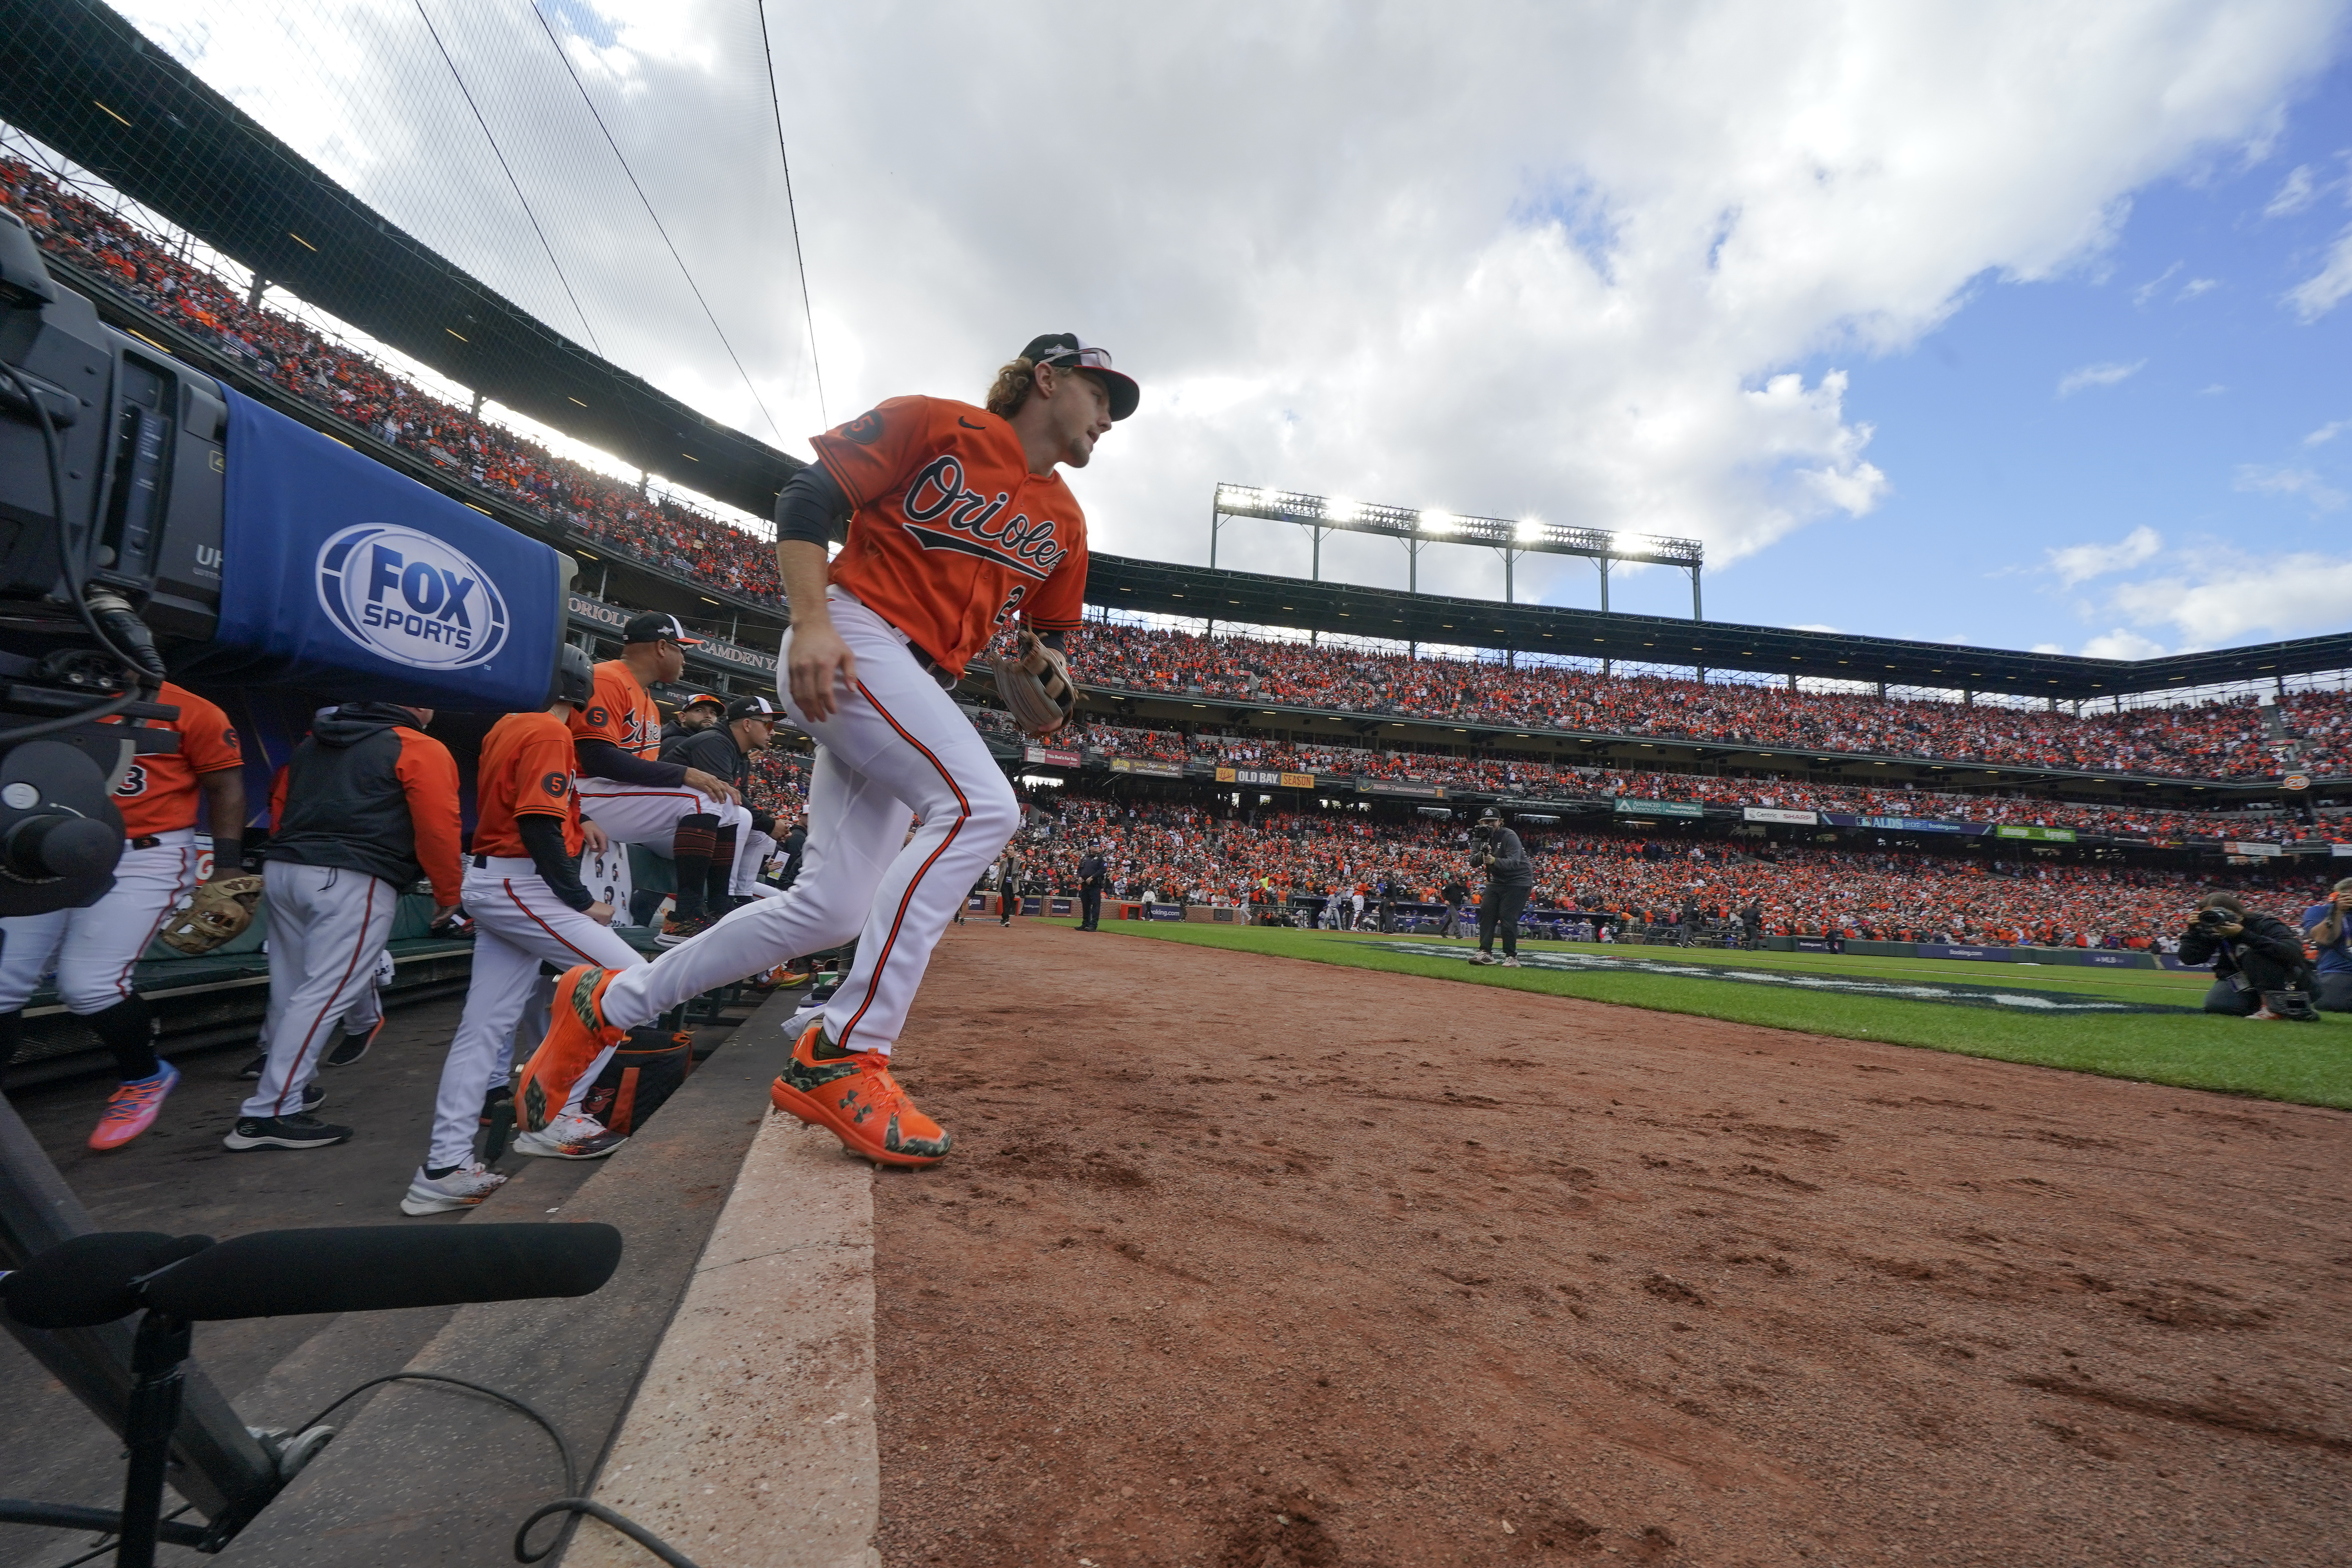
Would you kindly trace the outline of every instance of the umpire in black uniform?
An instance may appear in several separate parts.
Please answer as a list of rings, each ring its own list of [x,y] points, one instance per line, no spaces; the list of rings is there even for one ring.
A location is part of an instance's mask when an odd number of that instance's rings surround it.
[[[1097,931],[1107,876],[1106,861],[1099,848],[1090,848],[1081,859],[1077,868],[1080,886],[1081,917],[1080,931]]]
[[[1517,948],[1518,921],[1533,889],[1533,865],[1516,832],[1504,826],[1499,809],[1490,805],[1481,812],[1472,833],[1471,858],[1475,866],[1485,871],[1488,879],[1478,910],[1479,950],[1468,961],[1475,964],[1496,964],[1493,948],[1499,929],[1503,948],[1502,966],[1519,967]]]
[[[769,748],[782,716],[773,702],[762,696],[739,698],[726,707],[723,723],[687,731],[664,741],[659,760],[700,770],[733,786],[748,803],[751,773],[750,753]],[[774,851],[776,824],[771,813],[751,811],[751,832],[746,844],[732,844],[732,828],[721,828],[704,889],[678,888],[673,919],[689,936],[729,912],[738,901],[730,895],[739,856],[749,858],[754,869]]]

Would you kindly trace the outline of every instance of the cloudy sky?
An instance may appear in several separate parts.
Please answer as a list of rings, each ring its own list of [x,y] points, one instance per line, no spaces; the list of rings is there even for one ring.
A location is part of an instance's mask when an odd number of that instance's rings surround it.
[[[2128,655],[2352,628],[2352,16],[2318,0],[1741,5],[833,5],[768,0],[825,407],[835,423],[892,393],[979,396],[995,365],[1036,331],[1073,330],[1112,349],[1147,395],[1076,482],[1100,550],[1205,561],[1210,496],[1220,479],[1395,503],[1704,538],[1712,617]],[[797,452],[821,421],[754,0],[116,0],[151,36],[372,203],[541,315],[684,398]],[[1220,563],[1305,574],[1304,533],[1251,524],[1226,531]],[[1497,559],[1459,546],[1423,556],[1423,586],[1500,596]],[[1396,542],[1344,538],[1326,545],[1327,574],[1402,585]],[[1521,596],[1593,604],[1590,564],[1539,557],[1520,568]],[[1687,583],[1659,571],[1617,578],[1615,606],[1688,614]]]

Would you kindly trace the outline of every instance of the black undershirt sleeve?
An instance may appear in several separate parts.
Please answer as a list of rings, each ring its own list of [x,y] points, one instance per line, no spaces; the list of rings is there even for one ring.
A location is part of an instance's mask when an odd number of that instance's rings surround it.
[[[1067,657],[1066,642],[1068,635],[1067,631],[1057,629],[1039,634],[1039,640],[1047,647]]]
[[[778,540],[797,540],[824,547],[835,537],[845,536],[845,527],[854,508],[833,477],[820,465],[812,463],[798,472],[779,495],[775,516]]]
[[[523,813],[515,817],[516,831],[540,875],[559,900],[578,912],[590,909],[594,900],[578,879],[576,863],[566,851],[562,819],[546,813]]]
[[[654,788],[677,787],[684,783],[686,768],[680,764],[649,760],[626,752],[604,738],[582,738],[575,741],[575,752],[580,773],[585,776],[634,786]]]

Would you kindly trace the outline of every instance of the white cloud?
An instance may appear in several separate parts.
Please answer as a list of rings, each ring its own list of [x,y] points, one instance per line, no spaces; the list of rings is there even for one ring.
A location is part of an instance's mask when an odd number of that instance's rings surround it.
[[[2127,379],[2145,367],[2147,361],[2144,359],[2130,363],[2108,363],[2087,364],[2067,374],[2057,384],[2056,395],[2063,398],[2087,388],[2114,386]]]
[[[2156,557],[2162,551],[2162,538],[2151,528],[2142,524],[2120,541],[2111,544],[2081,544],[2047,551],[2048,570],[2057,574],[2063,585],[2070,588],[2086,580],[2132,569]]]
[[[2235,549],[2216,547],[2180,574],[2118,586],[2112,598],[2116,608],[2139,626],[2171,625],[2190,647],[2211,647],[2253,638],[2257,634],[2283,637],[2340,626],[2352,598],[2352,561],[2307,552],[2251,561]]]
[[[1950,316],[1975,279],[2038,279],[2097,262],[2143,185],[2195,163],[2259,151],[2290,93],[2329,62],[2339,16],[2322,0],[1988,0],[1970,5],[1718,8],[1265,6],[1071,7],[1032,0],[944,10],[770,0],[800,220],[833,419],[907,390],[976,397],[997,363],[1035,331],[1076,330],[1113,348],[1147,395],[1077,482],[1101,550],[1202,559],[1207,492],[1218,479],[1705,538],[1712,564],[1733,561],[1819,519],[1864,513],[1889,491],[1839,374],[1788,371],[1905,348]],[[583,312],[608,355],[715,416],[772,439],[525,6],[432,6],[581,298],[574,313],[415,14],[359,0],[122,0],[125,10],[206,80],[401,224],[567,332]],[[794,449],[818,425],[755,11],[740,0],[575,0],[548,8],[581,70]],[[1219,558],[1266,570],[1304,570],[1304,535],[1228,533]],[[1492,559],[1456,550],[1423,558],[1424,585],[1491,594]],[[1528,596],[1585,592],[1589,570],[1551,559],[1522,569]],[[1401,582],[1399,552],[1366,549],[1362,571]]]
[[[2184,263],[2176,260],[2161,273],[2140,286],[2133,291],[2132,299],[2135,305],[2144,307],[2150,303],[2161,290],[2164,285],[2182,269]]]
[[[2347,430],[2352,430],[2352,418],[2331,422],[2307,434],[2303,439],[2303,444],[2307,447],[2320,446],[2332,441]]]
[[[2136,660],[2159,657],[2169,651],[2163,644],[2125,628],[2116,628],[2088,640],[2081,650],[2083,657]],[[2045,651],[2064,651],[2053,647]]]
[[[2334,243],[2321,269],[2288,292],[2284,300],[2294,308],[2299,319],[2308,325],[2326,315],[2352,293],[2352,226],[2347,227]]]
[[[2033,645],[2030,651],[2039,654],[2063,654],[2067,651],[2063,644],[2052,642],[2043,642]]]
[[[2347,502],[2345,493],[2330,486],[2313,469],[2242,464],[2237,470],[2232,488],[2241,492],[2305,499],[2315,513],[2341,510]]]
[[[1841,628],[1825,624],[1811,623],[1796,626],[1790,629],[1826,635],[1843,635]]]
[[[2207,278],[2194,278],[2184,284],[2175,298],[2180,302],[2193,300],[2221,286],[2218,279]]]
[[[2289,173],[2281,187],[2263,209],[2264,217],[2278,217],[2301,212],[2312,205],[2319,187],[2310,164],[2300,164]]]

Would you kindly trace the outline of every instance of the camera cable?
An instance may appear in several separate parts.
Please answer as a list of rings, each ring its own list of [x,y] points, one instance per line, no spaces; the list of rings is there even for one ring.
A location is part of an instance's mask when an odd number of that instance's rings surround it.
[[[0,731],[0,746],[28,740],[119,713],[140,699],[140,682],[161,679],[163,672],[151,647],[142,659],[119,647],[101,625],[88,603],[85,566],[74,546],[65,500],[62,452],[55,424],[36,385],[15,367],[0,363],[0,374],[29,405],[41,433],[53,510],[53,523],[59,564],[73,607],[89,636],[133,677],[130,689],[122,696],[60,718]]]
[[[698,1568],[698,1564],[642,1525],[609,1507],[580,1495],[578,1466],[568,1444],[551,1420],[524,1400],[484,1384],[437,1373],[400,1372],[372,1378],[348,1390],[292,1430],[304,1433],[321,1424],[329,1415],[369,1389],[396,1382],[415,1382],[455,1387],[488,1397],[521,1414],[543,1430],[553,1444],[563,1470],[565,1495],[539,1506],[518,1528],[512,1546],[516,1562],[527,1564],[542,1561],[555,1551],[555,1542],[533,1552],[527,1542],[530,1531],[541,1521],[559,1512],[591,1517],[627,1537],[670,1568]],[[58,1568],[77,1568],[115,1549],[111,1539]],[[185,1504],[164,1518],[176,1518],[194,1506]]]

